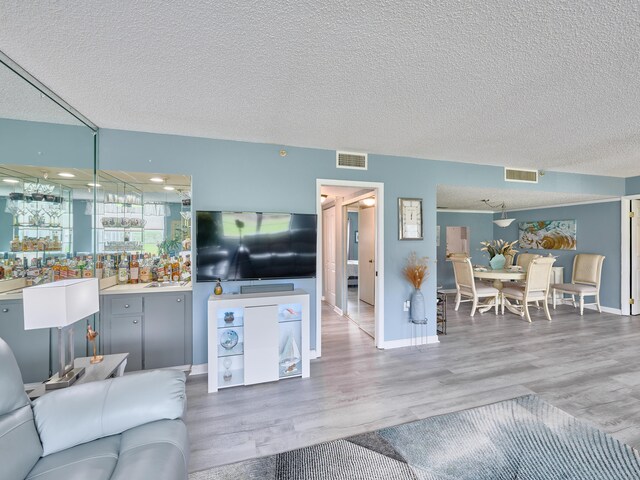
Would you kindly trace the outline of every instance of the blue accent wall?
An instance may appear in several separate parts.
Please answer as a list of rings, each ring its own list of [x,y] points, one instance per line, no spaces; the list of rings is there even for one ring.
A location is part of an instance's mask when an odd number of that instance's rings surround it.
[[[473,264],[488,264],[488,257],[485,252],[482,252],[480,242],[492,240],[494,233],[491,213],[444,212],[437,212],[437,224],[441,227],[440,240],[440,245],[437,249],[437,284],[446,289],[450,289],[455,288],[455,281],[451,262],[446,262],[446,226],[468,226],[470,253]]]
[[[355,240],[356,238],[356,233],[358,230],[358,223],[359,217],[358,212],[348,212],[348,218],[350,227],[349,232],[349,245],[348,260],[358,260],[358,245]]]
[[[93,133],[88,127],[82,126],[13,120],[0,118],[0,164],[16,164],[49,167],[68,167],[94,170],[94,154]]]
[[[73,200],[73,251],[76,253],[93,254],[92,235],[92,216],[85,214],[87,202],[86,200]]]
[[[626,195],[633,195],[640,194],[640,176],[636,176],[634,177],[630,177],[625,179],[626,189],[625,187]]]
[[[192,209],[200,210],[289,211],[303,213],[316,213],[316,178],[384,182],[385,306],[385,341],[410,338],[412,334],[407,312],[402,311],[403,302],[411,295],[411,287],[401,274],[401,269],[411,250],[434,259],[437,255],[435,239],[436,217],[436,186],[441,184],[522,190],[584,192],[617,196],[625,194],[625,180],[620,178],[547,172],[540,185],[504,183],[502,167],[487,166],[370,154],[368,170],[362,171],[335,168],[335,151],[285,146],[288,155],[282,158],[279,153],[283,146],[104,129],[100,130],[99,155],[101,168],[135,171],[177,173],[193,176]],[[402,241],[398,239],[397,201],[399,197],[423,198],[424,241]],[[204,363],[207,359],[207,328],[206,315],[207,299],[213,288],[213,283],[195,283],[194,291],[194,364]],[[427,303],[427,318],[435,318],[435,298],[437,275],[432,275],[423,287]],[[316,280],[312,279],[295,281],[296,287],[304,289],[311,294],[311,306],[315,305]],[[311,346],[315,346],[316,310],[312,307],[311,330]],[[223,286],[226,292],[238,291],[240,283],[231,282]],[[435,324],[429,324],[428,335],[435,335]]]
[[[517,247],[520,253],[529,252],[545,255],[552,254],[558,257],[554,266],[564,266],[564,282],[571,282],[573,259],[577,253],[592,253],[605,255],[606,258],[603,265],[601,287],[601,305],[620,310],[620,298],[621,233],[621,201],[614,201],[603,203],[598,203],[510,212],[509,216],[517,218],[509,227],[503,228],[495,226],[493,234],[495,238],[502,238],[510,241],[518,239],[518,223],[545,220],[555,220],[576,219],[576,230],[577,250],[544,250],[524,249]],[[501,216],[496,214],[495,219]]]

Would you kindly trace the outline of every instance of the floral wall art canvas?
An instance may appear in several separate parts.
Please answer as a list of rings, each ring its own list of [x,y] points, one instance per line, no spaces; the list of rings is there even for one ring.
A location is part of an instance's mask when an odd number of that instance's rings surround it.
[[[519,247],[522,249],[541,249],[564,250],[576,250],[576,220],[544,220],[546,221],[526,222],[519,222]]]

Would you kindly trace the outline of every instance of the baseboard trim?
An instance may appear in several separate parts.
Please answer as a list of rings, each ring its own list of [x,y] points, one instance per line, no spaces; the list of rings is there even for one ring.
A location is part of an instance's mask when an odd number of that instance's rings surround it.
[[[206,363],[202,364],[192,365],[190,375],[200,375],[207,374],[208,372],[208,364]]]
[[[401,340],[386,341],[382,347],[384,349],[389,349],[406,347],[419,345],[432,344],[436,344],[440,342],[437,335],[427,336],[426,339],[426,344],[423,339],[417,338],[399,339]]]
[[[607,313],[613,314],[622,315],[622,311],[623,310],[614,308],[602,306],[601,307],[602,312]],[[594,305],[585,305],[585,309],[587,309],[597,311],[597,307]]]
[[[607,307],[605,306],[601,306],[602,313],[608,313],[622,316],[622,310],[618,308]],[[573,307],[570,298],[565,298],[563,302],[557,302],[557,306],[566,305]],[[592,310],[597,311],[596,305],[584,305],[584,309]],[[549,306],[553,311],[553,306],[552,302],[549,302]],[[579,305],[574,308],[579,312]]]
[[[339,308],[336,306],[334,306],[333,309],[338,315],[343,316],[343,310]]]
[[[313,360],[319,358],[319,355],[318,355],[316,350],[314,349],[315,350],[310,350],[309,355],[310,360]]]

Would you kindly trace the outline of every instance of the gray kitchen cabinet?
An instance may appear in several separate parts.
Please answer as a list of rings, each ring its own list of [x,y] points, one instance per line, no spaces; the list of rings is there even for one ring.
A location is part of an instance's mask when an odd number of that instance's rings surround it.
[[[119,316],[117,315],[112,317],[110,322],[104,327],[108,329],[108,336],[111,346],[109,354],[122,353],[129,353],[125,371],[134,371],[143,369],[142,332],[143,318],[141,315],[133,316]]]
[[[14,301],[0,301],[0,337],[4,339],[13,351],[21,371],[24,383],[32,383],[41,382],[49,378],[50,356],[50,329],[24,330],[23,304],[21,300]]]
[[[126,370],[130,371],[183,365],[192,363],[192,339],[191,292],[180,292],[163,292],[148,294],[134,294],[102,295],[101,300],[101,308],[100,321],[103,332],[102,345],[104,354],[130,353]]]
[[[186,339],[186,314],[187,302],[185,293],[167,293],[163,294],[152,294],[144,297],[144,310],[145,318],[143,347],[145,359],[145,368],[149,369],[180,365],[191,363],[191,359],[185,358],[187,349],[186,341],[191,342],[191,338]]]

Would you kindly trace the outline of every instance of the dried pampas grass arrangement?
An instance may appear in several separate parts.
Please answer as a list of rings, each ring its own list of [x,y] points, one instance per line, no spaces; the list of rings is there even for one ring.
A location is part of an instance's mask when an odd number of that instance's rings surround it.
[[[411,252],[403,269],[403,273],[406,279],[413,285],[415,289],[419,289],[424,281],[429,277],[428,257],[418,257],[416,252]]]

